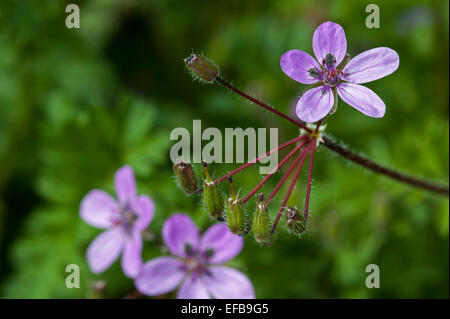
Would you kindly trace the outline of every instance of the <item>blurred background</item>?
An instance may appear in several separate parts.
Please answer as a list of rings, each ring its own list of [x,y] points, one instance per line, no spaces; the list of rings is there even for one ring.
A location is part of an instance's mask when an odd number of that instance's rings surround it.
[[[192,119],[202,119],[202,127],[279,127],[279,143],[298,135],[297,128],[215,85],[206,86],[193,81],[184,68],[183,59],[193,51],[202,52],[218,63],[224,77],[246,91],[290,114],[305,87],[286,76],[279,67],[280,56],[289,49],[302,49],[312,54],[312,35],[315,27],[329,19],[344,26],[351,56],[380,45],[392,48],[400,54],[400,67],[394,74],[367,85],[385,101],[388,110],[382,119],[370,119],[341,102],[337,112],[328,122],[328,132],[355,150],[389,166],[448,185],[449,165],[449,66],[448,1],[380,1],[380,29],[367,29],[365,7],[373,1],[261,0],[193,1],[165,0],[25,1],[1,0],[0,8],[0,296],[10,298],[93,298],[91,285],[100,279],[107,282],[107,297],[121,297],[133,291],[133,282],[122,274],[119,261],[101,275],[93,275],[86,264],[85,252],[88,245],[100,231],[82,222],[79,216],[79,204],[84,195],[95,187],[114,193],[113,174],[121,165],[130,164],[135,170],[139,192],[150,195],[156,203],[156,213],[150,229],[159,239],[162,222],[175,212],[184,212],[192,216],[203,231],[211,224],[198,197],[187,197],[175,186],[169,154],[171,130],[176,127],[192,128]],[[245,273],[254,283],[257,298],[449,298],[449,202],[447,197],[430,194],[370,173],[322,147],[315,160],[309,231],[301,240],[279,228],[277,241],[268,249],[257,244],[247,235],[244,250],[231,264]],[[233,182],[245,195],[261,179],[255,166],[238,175]],[[78,3],[81,11],[81,29],[67,29],[65,7],[70,2]],[[380,289],[366,289],[365,266],[372,263],[380,266]],[[66,289],[67,264],[79,264],[81,271],[81,289]],[[160,244],[147,241],[143,253],[144,261],[162,254]],[[209,167],[216,177],[238,166],[213,164]],[[303,205],[305,184],[301,184],[295,194],[299,205]],[[279,173],[263,190],[269,192],[280,177]],[[271,214],[275,215],[282,199],[278,195]],[[250,201],[248,212],[255,205]]]

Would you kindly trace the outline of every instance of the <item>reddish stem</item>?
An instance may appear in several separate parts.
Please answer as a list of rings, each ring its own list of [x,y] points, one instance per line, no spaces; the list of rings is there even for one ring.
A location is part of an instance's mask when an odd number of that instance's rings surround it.
[[[305,154],[307,151],[309,147],[309,145],[308,144],[301,152],[297,158],[292,164],[288,170],[282,178],[278,183],[272,192],[265,201],[264,206],[267,207],[270,202],[279,190],[289,176],[292,171]]]
[[[264,154],[249,162],[230,172],[216,180],[215,183],[219,183],[223,181],[229,177],[234,175],[238,173],[246,168],[255,164],[258,162],[274,153],[279,151],[294,143],[299,141],[307,137],[307,135],[303,135],[301,136],[293,139],[283,144],[278,147],[271,150],[265,154]]]
[[[223,85],[232,91],[238,94],[256,104],[282,117],[296,125],[304,129],[308,132],[312,131],[302,123],[277,110],[274,108],[254,98],[234,87],[227,82],[223,79],[221,77],[217,76],[216,80]]]
[[[308,177],[306,195],[305,201],[304,216],[305,222],[308,216],[309,202],[311,186],[312,178],[312,173],[313,165],[314,155],[316,144],[316,140],[312,138],[311,146],[311,150],[308,173]]]
[[[292,179],[289,187],[278,213],[271,230],[271,233],[273,233],[280,219],[288,200],[297,181],[301,170],[308,154],[309,144],[300,154],[298,159],[302,161],[298,164],[297,169]],[[297,160],[292,167],[293,168],[297,164]],[[286,178],[287,178],[288,174],[285,174]]]
[[[308,142],[304,141],[293,149],[277,166],[275,170],[271,173],[264,177],[252,191],[242,200],[242,204],[245,204],[262,186],[266,183],[268,179],[276,173],[290,158]]]

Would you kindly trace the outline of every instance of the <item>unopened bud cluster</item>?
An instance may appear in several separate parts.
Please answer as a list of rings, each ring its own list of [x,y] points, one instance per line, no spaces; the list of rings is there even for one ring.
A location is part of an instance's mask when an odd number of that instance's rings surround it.
[[[202,179],[202,188],[199,187],[198,179],[191,164],[178,160],[173,166],[174,174],[178,184],[183,191],[188,195],[194,194],[202,192],[203,201],[205,209],[209,216],[214,219],[225,222],[232,233],[241,236],[245,236],[251,229],[255,240],[262,245],[269,245],[273,240],[273,231],[271,228],[271,221],[268,210],[263,200],[263,194],[259,194],[257,200],[255,210],[250,223],[247,216],[243,202],[239,196],[239,192],[235,191],[231,177],[227,177],[230,187],[230,194],[225,196],[220,188],[220,183],[213,179],[208,170],[208,166],[204,161],[202,164],[204,168],[204,176]],[[285,227],[291,233],[300,236],[306,231],[306,223],[305,219],[298,209],[293,207],[284,207],[284,213]],[[224,176],[221,180],[227,179]]]

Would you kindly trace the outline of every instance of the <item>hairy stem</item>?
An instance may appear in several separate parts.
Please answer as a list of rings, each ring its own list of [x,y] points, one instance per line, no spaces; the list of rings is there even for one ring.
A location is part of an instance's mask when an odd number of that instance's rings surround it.
[[[302,123],[281,112],[270,106],[260,101],[241,91],[230,84],[220,77],[218,76],[216,79],[218,82],[232,91],[238,94],[252,102],[270,111],[300,127],[304,129],[308,132],[312,131],[308,128]]]
[[[449,187],[444,185],[440,185],[436,183],[409,175],[386,167],[376,163],[369,159],[353,152],[328,138],[324,137],[323,145],[340,155],[355,163],[375,172],[386,176],[409,185],[413,186],[436,193],[449,196]],[[219,76],[215,79],[221,84],[227,88],[254,103],[304,129],[308,132],[312,131],[302,123],[264,103],[252,97],[237,89]]]
[[[280,219],[291,194],[294,187],[298,179],[299,175],[304,163],[308,153],[309,145],[305,147],[305,148],[301,153],[298,158],[298,160],[302,159],[301,160],[300,164],[298,164],[297,169],[292,179],[287,192],[278,213],[271,230],[271,233],[273,233]],[[296,161],[292,166],[293,169],[298,162]],[[291,172],[287,172],[285,176],[288,176]]]

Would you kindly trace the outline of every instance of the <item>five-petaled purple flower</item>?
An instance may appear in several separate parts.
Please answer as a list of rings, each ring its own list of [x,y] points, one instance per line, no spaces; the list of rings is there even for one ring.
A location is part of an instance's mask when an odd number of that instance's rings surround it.
[[[180,285],[176,297],[182,299],[199,299],[214,298],[219,299],[228,298],[237,299],[254,298],[254,289],[249,279],[242,273],[232,268],[217,265],[228,261],[236,256],[241,250],[243,246],[243,239],[239,236],[232,234],[224,223],[211,226],[201,237],[193,221],[186,214],[174,214],[163,224],[162,235],[166,246],[175,257],[159,257],[151,260],[144,264],[141,272],[135,279],[135,286],[141,293],[152,296],[160,295],[171,291]]]
[[[97,228],[108,229],[95,238],[88,248],[87,253],[87,260],[91,270],[95,273],[100,273],[107,269],[118,257],[122,253],[121,263],[124,273],[127,277],[134,278],[139,272],[142,266],[142,259],[141,255],[142,245],[142,241],[141,232],[148,226],[152,219],[154,214],[154,203],[148,196],[142,195],[138,196],[137,193],[135,180],[132,168],[128,166],[124,166],[115,173],[114,181],[116,193],[118,198],[118,202],[108,194],[101,190],[92,190],[84,197],[81,203],[80,212],[81,218],[87,223]]]
[[[298,102],[296,109],[297,116],[302,120],[309,123],[315,122],[323,118],[332,110],[337,98],[336,91],[343,101],[368,116],[377,118],[385,116],[385,103],[371,90],[358,84],[365,83],[379,79],[394,72],[399,67],[399,55],[393,50],[386,47],[375,48],[361,53],[348,62],[345,66],[340,64],[346,56],[347,44],[344,29],[339,25],[329,21],[320,25],[315,31],[313,37],[313,50],[318,62],[311,55],[299,50],[290,50],[282,55],[280,64],[283,71],[294,80],[304,84],[323,84],[312,88],[305,92]]]

